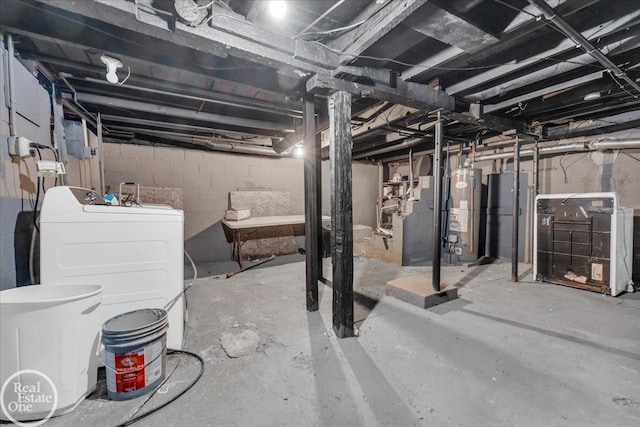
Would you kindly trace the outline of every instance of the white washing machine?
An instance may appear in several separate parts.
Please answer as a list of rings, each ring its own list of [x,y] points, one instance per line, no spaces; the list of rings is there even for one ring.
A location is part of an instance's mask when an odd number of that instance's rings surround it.
[[[40,275],[42,284],[99,284],[104,286],[101,305],[97,311],[102,323],[118,314],[144,308],[163,308],[168,311],[169,325],[167,336],[167,347],[175,349],[182,349],[184,326],[183,236],[184,224],[183,212],[167,206],[120,206],[106,205],[102,197],[92,190],[74,187],[61,186],[51,188],[46,192],[40,215]]]

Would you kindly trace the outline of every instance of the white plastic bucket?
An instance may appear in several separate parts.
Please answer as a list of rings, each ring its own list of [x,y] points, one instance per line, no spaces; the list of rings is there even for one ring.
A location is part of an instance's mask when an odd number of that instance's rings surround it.
[[[19,421],[35,420],[70,412],[88,395],[95,389],[97,376],[97,355],[99,344],[99,320],[94,314],[101,301],[102,286],[85,284],[29,286],[0,291],[0,382],[4,386],[3,403],[0,418],[7,421],[12,419]],[[50,398],[42,399],[37,392],[32,394],[38,401],[32,404],[19,406],[20,396],[16,399],[17,383],[25,390],[41,390],[43,395],[55,388],[56,406]]]
[[[168,320],[167,311],[160,309],[143,309],[125,313],[114,317],[103,324],[102,331],[102,342],[105,348],[105,361],[108,397],[113,400],[125,400],[137,397],[145,394],[159,386],[164,379],[166,371],[166,333],[168,329]]]

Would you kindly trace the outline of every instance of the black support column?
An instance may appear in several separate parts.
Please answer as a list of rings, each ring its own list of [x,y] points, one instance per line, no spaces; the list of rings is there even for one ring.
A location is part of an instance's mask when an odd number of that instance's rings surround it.
[[[516,135],[516,139],[514,149],[514,157],[513,172],[514,176],[513,181],[513,189],[512,222],[512,266],[511,279],[514,283],[518,281],[518,255],[519,233],[519,198],[520,176],[520,146],[519,139]]]
[[[306,291],[306,303],[308,311],[317,311],[319,307],[318,300],[318,284],[321,274],[321,258],[317,255],[322,252],[319,244],[321,237],[320,220],[318,201],[320,197],[319,192],[320,184],[319,180],[321,163],[320,145],[315,136],[315,117],[314,94],[306,94],[304,100],[304,108],[303,112],[305,129],[304,150],[304,176],[305,198],[305,227]]]
[[[433,227],[433,247],[432,270],[432,286],[434,291],[440,291],[441,271],[441,249],[442,245],[441,230],[442,206],[442,150],[443,134],[441,114],[438,110],[437,117],[437,121],[435,129],[434,166],[433,165],[434,188],[434,204]]]
[[[341,338],[354,336],[353,317],[353,253],[352,198],[352,160],[351,117],[351,94],[344,92],[337,92],[329,96],[330,140],[331,200],[331,228],[332,248],[336,248],[333,257],[333,329],[337,336]]]

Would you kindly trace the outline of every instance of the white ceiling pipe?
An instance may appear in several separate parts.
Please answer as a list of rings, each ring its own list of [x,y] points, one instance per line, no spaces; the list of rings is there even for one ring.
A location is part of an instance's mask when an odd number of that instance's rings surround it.
[[[640,139],[630,139],[628,140],[598,141],[574,143],[567,144],[548,147],[541,147],[539,150],[539,155],[562,154],[570,152],[591,151],[619,150],[622,149],[640,149]],[[489,161],[513,157],[513,151],[496,153],[482,155],[475,156],[475,162]],[[528,157],[534,154],[534,149],[527,149],[520,152],[520,157]]]
[[[626,140],[621,140],[599,141],[593,141],[589,143],[589,149],[601,151],[606,150],[629,149],[640,148],[640,139],[630,139]]]

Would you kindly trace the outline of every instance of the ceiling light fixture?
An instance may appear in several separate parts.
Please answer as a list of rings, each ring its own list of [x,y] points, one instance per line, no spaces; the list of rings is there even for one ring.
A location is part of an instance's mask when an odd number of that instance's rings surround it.
[[[588,101],[597,99],[601,97],[601,93],[599,92],[592,92],[590,93],[589,93],[584,96],[584,101]]]
[[[287,11],[287,6],[286,1],[280,0],[270,0],[268,8],[270,13],[273,18],[277,19],[281,19],[286,15]]]
[[[122,62],[116,59],[106,55],[102,55],[100,58],[102,62],[106,65],[106,77],[107,81],[113,84],[118,83],[117,69],[123,67]]]
[[[298,144],[299,145],[296,145],[294,152],[294,157],[298,158],[302,158],[304,155],[304,150],[302,145]]]

